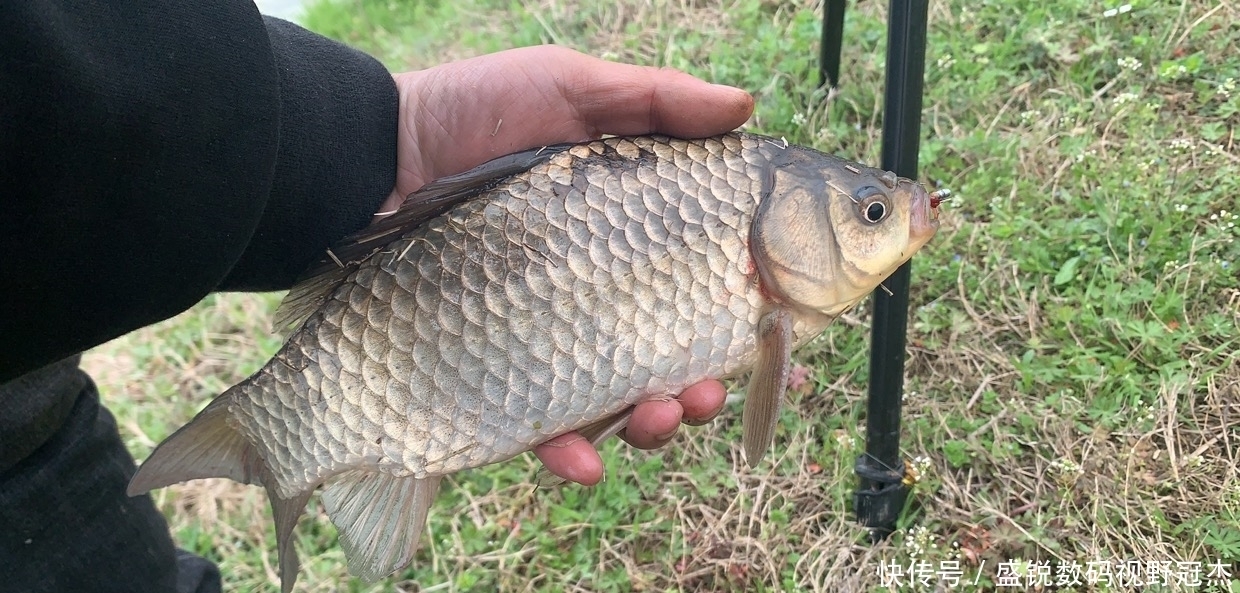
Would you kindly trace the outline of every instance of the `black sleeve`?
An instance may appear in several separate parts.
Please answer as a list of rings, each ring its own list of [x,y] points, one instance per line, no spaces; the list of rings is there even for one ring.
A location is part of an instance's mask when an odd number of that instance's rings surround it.
[[[398,102],[392,76],[374,59],[277,19],[263,19],[250,0],[96,2],[25,0],[0,7],[0,382],[183,311],[211,291],[284,289],[333,241],[364,226],[394,185]]]

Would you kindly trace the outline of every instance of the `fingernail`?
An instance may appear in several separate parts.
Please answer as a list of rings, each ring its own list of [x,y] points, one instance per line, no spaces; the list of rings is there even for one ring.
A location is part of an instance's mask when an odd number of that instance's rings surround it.
[[[665,443],[671,440],[677,433],[677,429],[674,429],[666,433],[655,436],[656,441],[661,443]]]
[[[704,419],[684,419],[683,423],[690,426],[701,426],[710,423],[716,419],[722,411],[722,409]]]

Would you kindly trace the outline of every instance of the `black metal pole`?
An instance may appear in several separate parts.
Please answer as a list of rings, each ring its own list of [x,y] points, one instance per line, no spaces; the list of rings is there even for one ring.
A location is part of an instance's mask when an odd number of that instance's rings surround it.
[[[866,453],[857,460],[856,471],[860,479],[854,500],[858,521],[870,529],[875,540],[884,538],[893,531],[908,494],[908,487],[903,483],[904,467],[899,445],[910,270],[911,262],[900,267],[885,283],[891,294],[876,290],[874,297],[866,440]],[[928,0],[890,0],[890,8],[882,153],[882,167],[902,177],[917,178],[928,9]]]
[[[843,39],[843,31],[846,0],[825,0],[819,65],[820,73],[820,86],[838,87],[839,82],[839,72]]]

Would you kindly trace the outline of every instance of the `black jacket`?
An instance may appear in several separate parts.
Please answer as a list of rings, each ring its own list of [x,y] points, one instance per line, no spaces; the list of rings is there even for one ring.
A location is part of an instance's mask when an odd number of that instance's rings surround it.
[[[251,0],[122,2],[23,0],[0,7],[0,383],[184,310],[212,291],[285,289],[333,241],[365,225],[394,185],[398,102],[392,76],[372,58],[276,19],[262,18]]]
[[[124,491],[135,466],[91,380],[78,368],[75,353],[186,309],[211,291],[283,289],[333,241],[365,225],[394,186],[398,100],[391,75],[373,59],[278,20],[261,18],[251,0],[16,0],[0,4],[0,589],[29,592],[219,592],[219,572],[205,560],[175,551],[165,522],[149,496],[128,497]]]

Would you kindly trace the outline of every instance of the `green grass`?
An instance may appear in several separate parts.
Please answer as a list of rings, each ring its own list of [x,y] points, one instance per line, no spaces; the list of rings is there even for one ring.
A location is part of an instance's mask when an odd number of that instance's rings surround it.
[[[862,447],[868,348],[868,315],[859,310],[797,355],[811,379],[786,408],[772,457],[755,470],[741,462],[737,405],[710,426],[685,430],[669,447],[650,453],[605,446],[608,480],[598,487],[535,491],[529,483],[537,467],[531,457],[452,476],[432,513],[430,535],[413,569],[372,587],[348,578],[334,530],[314,502],[298,533],[303,566],[298,588],[304,591],[833,591],[932,590],[928,587],[881,587],[879,565],[959,561],[970,590],[994,588],[998,564],[1152,561],[1228,563],[1234,578],[1212,589],[1171,585],[1142,591],[1240,591],[1240,364],[1240,217],[1240,152],[1234,141],[1240,117],[1240,11],[1232,4],[1133,2],[1131,11],[1104,17],[1115,1],[932,2],[921,157],[922,180],[955,190],[939,236],[915,259],[903,450],[925,470],[897,534],[873,547],[850,516],[853,462]],[[775,0],[564,2],[326,0],[309,7],[306,25],[379,56],[396,71],[511,47],[552,41],[615,60],[673,67],[752,91],[759,105],[749,128],[866,162],[878,163],[885,41],[885,3],[849,5],[841,94],[828,104],[815,86],[819,18],[812,3]],[[258,367],[279,345],[266,329],[278,296],[222,295],[166,323],[100,347],[86,358],[139,458],[222,389]],[[220,562],[229,590],[275,589],[274,544],[263,492],[211,479],[157,492],[181,544]]]

